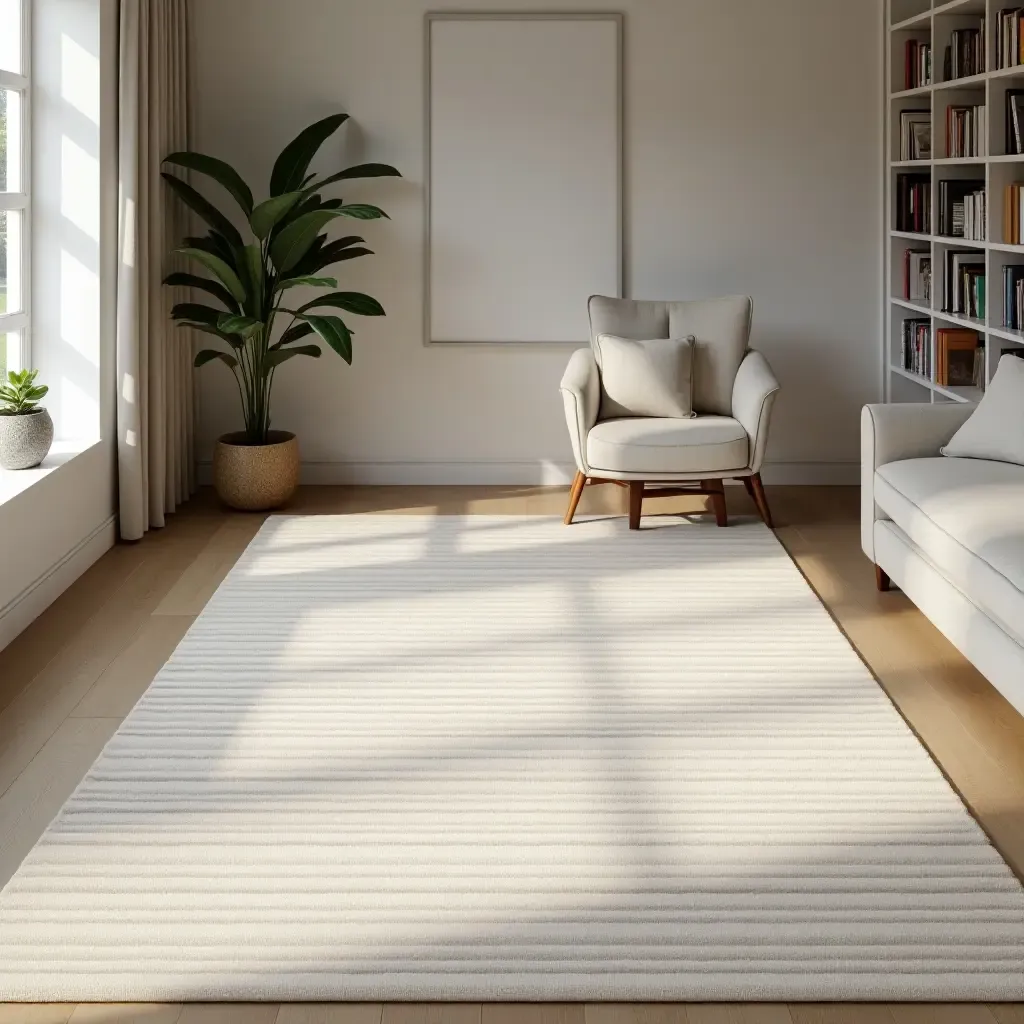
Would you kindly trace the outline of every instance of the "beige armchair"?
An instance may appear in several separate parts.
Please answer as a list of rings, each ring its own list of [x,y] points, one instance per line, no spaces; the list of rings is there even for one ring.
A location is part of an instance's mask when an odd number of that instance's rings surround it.
[[[616,483],[629,488],[629,529],[639,529],[644,496],[710,495],[718,526],[727,526],[724,479],[741,479],[767,526],[773,526],[760,475],[778,383],[765,357],[748,347],[753,301],[744,296],[680,302],[640,301],[595,296],[590,299],[591,348],[574,351],[560,385],[577,470],[564,523],[570,525],[586,483]],[[694,418],[602,417],[602,386],[596,339],[603,334],[639,340],[694,337],[693,398]]]

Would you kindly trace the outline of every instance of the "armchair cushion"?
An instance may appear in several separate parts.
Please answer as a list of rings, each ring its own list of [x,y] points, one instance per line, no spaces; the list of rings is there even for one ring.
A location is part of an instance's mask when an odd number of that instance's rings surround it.
[[[590,300],[591,343],[599,364],[602,358],[596,341],[603,333],[636,340],[694,336],[693,408],[698,413],[731,416],[734,381],[748,347],[753,301],[745,295],[703,300],[665,302],[593,296]]]
[[[690,418],[694,415],[692,407],[692,370],[693,338],[675,339],[632,340],[602,333],[596,341],[600,353],[602,392],[600,414],[602,419],[629,416]]]
[[[745,471],[748,465],[749,443],[747,432],[737,420],[727,416],[702,416],[691,419],[669,418],[626,418],[601,421],[591,428],[586,440],[587,462],[593,474],[682,474],[705,473],[716,475]]]

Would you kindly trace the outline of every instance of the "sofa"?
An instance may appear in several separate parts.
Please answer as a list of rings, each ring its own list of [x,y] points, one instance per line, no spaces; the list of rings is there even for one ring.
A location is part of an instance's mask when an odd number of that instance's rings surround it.
[[[893,582],[1020,712],[1024,714],[1024,465],[973,458],[948,458],[939,453],[974,410],[973,404],[869,404],[862,412],[862,548],[875,567],[877,586],[884,592]]]

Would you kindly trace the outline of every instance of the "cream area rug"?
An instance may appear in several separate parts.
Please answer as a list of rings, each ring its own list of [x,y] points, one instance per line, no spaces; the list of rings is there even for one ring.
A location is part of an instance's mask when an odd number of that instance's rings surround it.
[[[767,529],[760,525],[714,526],[648,519],[638,535],[620,519],[583,521],[569,528],[545,517],[272,517],[0,897],[0,998],[8,1000],[584,1000],[1024,999],[1024,895],[1018,883]]]

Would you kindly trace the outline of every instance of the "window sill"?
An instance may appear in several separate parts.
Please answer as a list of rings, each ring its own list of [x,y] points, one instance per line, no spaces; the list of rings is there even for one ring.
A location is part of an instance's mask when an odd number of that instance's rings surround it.
[[[10,500],[70,462],[76,457],[100,443],[98,439],[55,440],[49,453],[39,466],[23,470],[8,470],[0,469],[0,505]]]

